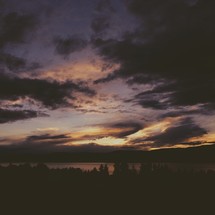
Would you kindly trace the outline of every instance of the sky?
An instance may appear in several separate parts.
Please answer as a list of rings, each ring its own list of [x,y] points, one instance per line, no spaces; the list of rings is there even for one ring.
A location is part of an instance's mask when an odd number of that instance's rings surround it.
[[[215,140],[215,116],[214,112],[215,102],[215,40],[215,12],[215,2],[211,0],[71,0],[0,0],[0,147],[11,150],[23,149],[33,151],[72,151],[110,151],[122,149],[131,150],[150,150],[164,148],[183,148],[213,144]]]

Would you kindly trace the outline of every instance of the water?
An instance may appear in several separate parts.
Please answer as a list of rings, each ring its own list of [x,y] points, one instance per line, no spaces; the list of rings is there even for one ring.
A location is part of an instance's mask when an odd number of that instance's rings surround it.
[[[51,169],[60,169],[79,168],[83,170],[84,171],[92,170],[95,168],[98,170],[101,164],[107,164],[108,168],[110,174],[112,174],[114,169],[114,163],[104,163],[98,162],[96,163],[45,163],[46,166]],[[161,163],[166,165],[172,170],[186,170],[191,171],[189,170],[198,171],[206,171],[211,170],[215,171],[215,163]],[[129,163],[129,168],[133,168],[137,170],[138,171],[140,167],[141,164],[139,163]],[[1,163],[1,167],[2,166],[6,167],[10,164],[8,163]],[[32,167],[37,165],[37,163],[31,163],[31,165]],[[15,165],[19,165],[24,163],[12,163]]]

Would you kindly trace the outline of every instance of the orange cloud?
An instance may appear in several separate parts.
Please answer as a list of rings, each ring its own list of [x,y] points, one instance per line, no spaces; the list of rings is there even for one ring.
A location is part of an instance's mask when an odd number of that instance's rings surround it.
[[[40,72],[39,77],[45,79],[51,79],[59,81],[63,81],[71,79],[74,80],[80,80],[84,81],[85,80],[89,80],[101,78],[108,74],[112,72],[120,66],[117,64],[106,66],[104,61],[97,59],[91,60],[93,59],[83,59],[81,60],[76,61],[68,62],[70,61],[65,62],[65,61]],[[29,74],[24,74],[27,75]]]

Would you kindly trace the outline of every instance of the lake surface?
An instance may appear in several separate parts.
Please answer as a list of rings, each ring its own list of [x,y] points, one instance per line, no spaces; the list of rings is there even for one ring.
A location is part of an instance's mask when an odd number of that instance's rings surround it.
[[[82,169],[84,171],[93,170],[94,168],[99,169],[100,165],[103,164],[107,164],[108,168],[110,174],[112,174],[114,169],[114,163],[104,163],[98,162],[96,163],[44,163],[51,169],[61,169],[78,168]],[[157,163],[159,164],[163,164],[167,165],[170,169],[174,171],[178,170],[199,171],[201,170],[206,171],[211,170],[215,171],[215,163]],[[129,168],[134,168],[138,171],[140,168],[141,164],[139,163],[129,163]],[[0,165],[6,167],[10,164],[8,163],[1,163]],[[20,165],[25,163],[13,163],[13,165]],[[37,165],[37,163],[31,163],[31,165],[32,167]]]

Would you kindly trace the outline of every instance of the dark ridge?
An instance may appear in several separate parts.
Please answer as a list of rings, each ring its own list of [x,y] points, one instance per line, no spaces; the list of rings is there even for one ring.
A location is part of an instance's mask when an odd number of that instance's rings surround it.
[[[151,151],[138,151],[134,150],[130,151],[126,150],[122,150],[110,152],[77,152],[44,152],[38,151],[34,152],[22,149],[16,149],[12,150],[5,147],[0,147],[0,162],[114,162],[118,161],[133,162],[215,162],[215,145],[208,145],[206,146],[194,147],[183,149],[179,148],[173,149],[162,149]]]

